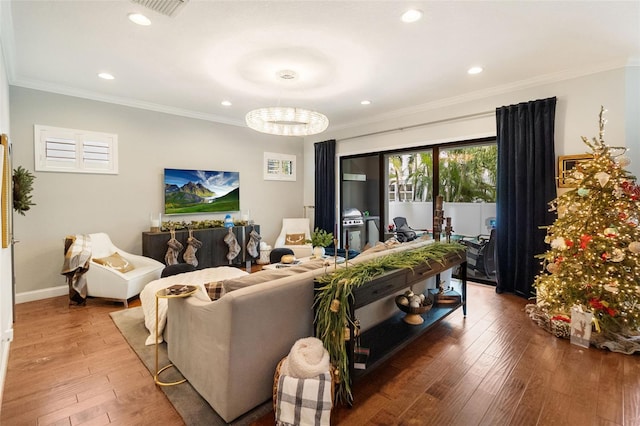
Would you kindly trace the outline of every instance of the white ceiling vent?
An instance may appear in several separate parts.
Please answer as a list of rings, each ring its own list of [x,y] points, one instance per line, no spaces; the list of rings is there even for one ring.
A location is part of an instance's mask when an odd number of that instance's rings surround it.
[[[179,11],[189,0],[130,0],[133,2],[141,5],[154,11],[170,17],[174,17]]]

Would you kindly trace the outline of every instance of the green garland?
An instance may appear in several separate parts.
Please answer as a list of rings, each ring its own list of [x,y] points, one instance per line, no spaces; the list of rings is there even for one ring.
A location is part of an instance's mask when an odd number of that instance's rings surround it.
[[[349,324],[353,325],[354,319],[349,316],[348,306],[354,289],[391,270],[404,269],[412,269],[428,260],[432,260],[443,264],[443,259],[447,254],[466,249],[463,245],[457,243],[436,242],[416,249],[393,253],[367,261],[318,277],[317,281],[323,285],[316,290],[315,302],[316,314],[315,313],[316,336],[323,341],[325,347],[329,353],[331,362],[337,378],[336,389],[336,400],[349,404],[352,400],[345,335],[345,329]]]
[[[210,219],[212,220],[192,221],[188,223],[184,221],[162,221],[161,231],[168,231],[172,229],[176,230],[189,229],[198,229],[221,228],[225,226],[224,219]],[[234,226],[245,226],[249,223],[244,220],[234,220]]]

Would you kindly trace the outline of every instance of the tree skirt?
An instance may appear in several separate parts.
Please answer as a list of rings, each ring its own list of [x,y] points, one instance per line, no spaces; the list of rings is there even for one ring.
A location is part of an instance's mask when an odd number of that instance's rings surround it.
[[[591,334],[590,344],[600,349],[608,349],[613,352],[617,352],[630,355],[640,351],[640,334],[633,335],[617,333],[607,330],[603,330],[599,333],[595,332]],[[558,317],[550,317],[548,313],[535,304],[529,304],[525,306],[525,311],[534,322],[548,332],[553,334],[557,337],[570,339],[570,323]]]

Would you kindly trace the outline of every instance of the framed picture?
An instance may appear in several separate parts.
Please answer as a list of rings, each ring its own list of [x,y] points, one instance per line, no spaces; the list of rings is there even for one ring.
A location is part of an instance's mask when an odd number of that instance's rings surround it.
[[[219,212],[232,212],[240,210],[240,183],[239,172],[227,171],[172,169],[164,168],[164,214],[168,215],[177,214],[189,214]]]
[[[264,158],[263,175],[265,180],[296,181],[296,156],[293,155],[264,152]]]
[[[589,154],[579,154],[577,155],[558,156],[558,187],[564,188],[575,187],[578,183],[570,177],[576,167],[582,162],[593,160],[593,155]]]

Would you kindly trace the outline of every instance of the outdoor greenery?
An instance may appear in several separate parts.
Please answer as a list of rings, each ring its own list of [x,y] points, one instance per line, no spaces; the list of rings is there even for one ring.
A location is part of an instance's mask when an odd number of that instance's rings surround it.
[[[439,166],[440,195],[444,196],[444,202],[491,202],[496,202],[497,148],[495,144],[487,145],[445,149],[440,152]],[[389,183],[396,194],[395,200],[402,201],[433,201],[433,157],[431,151],[417,153],[393,155],[389,157]],[[406,193],[400,195],[401,190]]]

